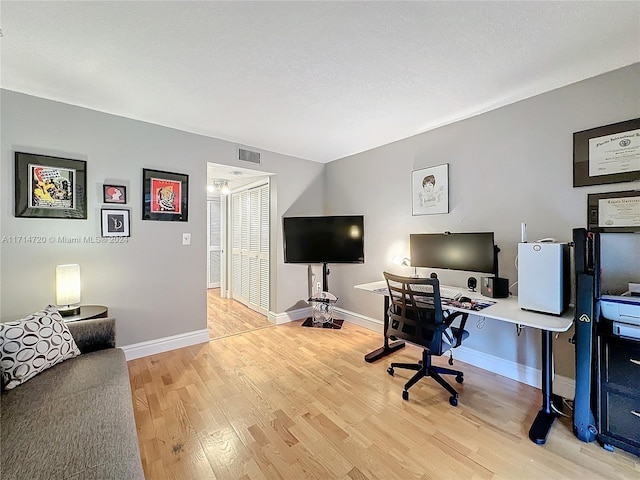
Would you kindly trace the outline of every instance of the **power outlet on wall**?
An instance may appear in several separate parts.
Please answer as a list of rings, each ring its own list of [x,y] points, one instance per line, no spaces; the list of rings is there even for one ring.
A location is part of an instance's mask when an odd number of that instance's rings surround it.
[[[320,292],[321,290],[321,283],[319,282],[316,283],[316,288],[317,292]]]

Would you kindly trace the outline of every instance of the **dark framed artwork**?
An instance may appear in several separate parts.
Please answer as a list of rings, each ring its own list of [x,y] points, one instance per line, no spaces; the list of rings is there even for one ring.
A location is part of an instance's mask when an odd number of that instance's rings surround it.
[[[188,218],[188,175],[184,174],[148,169],[143,169],[143,199],[142,220],[170,221],[177,221],[186,222]]]
[[[587,202],[587,219],[588,229],[592,231],[603,232],[640,232],[640,191],[624,191],[599,194],[589,194]]]
[[[411,180],[412,190],[412,215],[440,214],[449,212],[448,187],[448,164],[444,164],[413,171]]]
[[[640,180],[640,118],[634,119],[573,133],[573,187],[626,182]]]
[[[127,204],[126,186],[119,185],[103,184],[103,203],[122,204]]]
[[[103,208],[101,211],[101,235],[104,237],[130,237],[130,211],[127,209],[109,209]]]
[[[86,180],[86,161],[20,152],[15,152],[15,217],[82,219],[87,219]]]

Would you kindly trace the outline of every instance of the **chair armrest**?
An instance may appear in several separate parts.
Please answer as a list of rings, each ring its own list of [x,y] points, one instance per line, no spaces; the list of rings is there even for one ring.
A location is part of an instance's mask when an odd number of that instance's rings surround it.
[[[70,322],[66,324],[82,354],[109,348],[115,348],[116,340],[115,319],[111,318],[100,318]]]
[[[446,322],[449,327],[458,316],[462,316],[460,323],[455,332],[454,339],[455,337],[455,343],[451,348],[455,348],[461,345],[464,333],[464,329],[469,313],[456,311],[450,314],[446,318]]]

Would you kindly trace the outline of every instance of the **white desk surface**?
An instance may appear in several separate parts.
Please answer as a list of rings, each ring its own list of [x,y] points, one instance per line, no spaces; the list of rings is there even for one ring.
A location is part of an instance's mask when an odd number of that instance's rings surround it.
[[[518,304],[518,300],[516,296],[512,296],[508,298],[500,299],[484,297],[478,292],[473,292],[469,291],[465,288],[459,287],[461,294],[472,299],[477,299],[483,301],[493,301],[495,304],[478,311],[470,310],[451,306],[447,306],[448,309],[465,312],[482,317],[494,319],[524,326],[556,332],[565,332],[571,327],[574,317],[574,312],[572,308],[567,309],[562,316],[534,312],[521,309]],[[387,282],[383,280],[354,286],[354,288],[382,295],[388,295]]]

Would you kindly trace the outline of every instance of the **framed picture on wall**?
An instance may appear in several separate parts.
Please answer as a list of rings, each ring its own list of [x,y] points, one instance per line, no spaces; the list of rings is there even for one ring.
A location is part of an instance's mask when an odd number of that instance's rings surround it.
[[[101,211],[101,235],[104,237],[130,237],[130,213],[128,209],[103,209]]]
[[[588,229],[592,231],[603,232],[640,232],[640,191],[624,191],[598,194],[589,194],[587,202]]]
[[[412,215],[442,214],[449,212],[448,188],[448,164],[443,164],[418,170],[412,171]]]
[[[148,169],[143,169],[143,205],[142,220],[170,221],[177,221],[186,222],[188,218],[188,175],[184,174]]]
[[[86,182],[86,161],[20,152],[15,152],[15,217],[22,217],[80,219],[87,219]]]
[[[625,182],[640,180],[640,118],[582,131],[573,134],[573,159],[574,187]]]
[[[103,184],[103,203],[122,204],[127,204],[126,186],[122,185]]]

